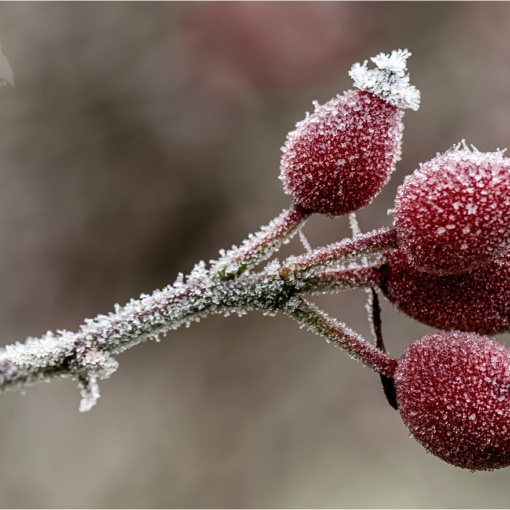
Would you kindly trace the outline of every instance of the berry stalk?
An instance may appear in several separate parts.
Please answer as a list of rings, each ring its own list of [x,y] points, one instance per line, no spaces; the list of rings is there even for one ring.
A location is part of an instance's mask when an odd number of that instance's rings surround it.
[[[298,276],[354,258],[383,252],[388,250],[397,248],[398,244],[397,234],[395,228],[383,228],[371,232],[338,242],[316,250],[312,253],[300,256],[293,256],[286,260],[281,274],[285,277]]]
[[[378,266],[359,265],[348,266],[337,269],[327,269],[302,279],[302,292],[310,294],[316,294],[331,293],[348,290],[370,287],[373,285],[377,285],[381,277],[380,271]],[[297,287],[301,288],[298,282]]]
[[[370,344],[359,335],[342,323],[329,316],[324,312],[314,305],[299,297],[294,297],[288,301],[282,309],[282,312],[297,321],[300,325],[305,326],[311,331],[323,337],[328,341],[348,352],[350,356],[359,361],[376,372],[386,376],[392,378],[397,365],[397,361],[386,353],[375,346]]]
[[[212,279],[227,280],[233,279],[250,269],[260,262],[266,260],[295,235],[312,213],[297,204],[293,204],[288,210],[284,210],[281,214],[258,232],[249,236],[240,247],[234,247],[223,255],[219,260],[213,261],[210,273]]]

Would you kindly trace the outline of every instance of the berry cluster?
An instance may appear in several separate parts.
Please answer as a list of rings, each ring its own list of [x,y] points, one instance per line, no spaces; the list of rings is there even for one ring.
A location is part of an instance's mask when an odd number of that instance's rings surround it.
[[[379,255],[371,283],[397,308],[412,318],[443,330],[413,342],[396,363],[394,372],[385,374],[385,390],[411,433],[429,452],[454,465],[473,470],[494,469],[510,465],[510,350],[490,339],[479,335],[510,331],[510,161],[500,150],[487,154],[466,146],[464,141],[423,164],[399,186],[394,206],[394,225],[395,247]],[[419,92],[409,84],[405,62],[410,53],[402,50],[372,58],[377,68],[369,71],[366,62],[351,69],[357,91],[349,91],[316,108],[289,134],[283,150],[281,177],[285,190],[297,204],[310,211],[334,216],[350,213],[370,203],[389,179],[401,154],[403,108],[418,109]],[[329,281],[342,277],[339,272],[330,271]]]
[[[186,278],[181,273],[174,284],[135,299],[107,314],[86,321],[77,332],[57,331],[0,349],[0,391],[61,377],[77,379],[82,395],[81,411],[90,409],[99,397],[98,380],[108,377],[118,366],[113,356],[135,345],[212,314],[246,313],[256,309],[269,315],[281,312],[344,350],[379,374],[389,403],[398,411],[411,434],[431,453],[453,465],[472,470],[490,470],[510,465],[510,350],[483,335],[510,331],[510,162],[501,151],[483,153],[462,142],[420,166],[398,189],[394,207],[394,227],[360,234],[353,212],[369,204],[388,181],[400,158],[404,109],[418,109],[421,94],[409,83],[406,62],[411,53],[403,49],[371,58],[376,67],[370,70],[367,62],[352,66],[350,73],[356,88],[319,106],[290,132],[283,148],[281,178],[285,191],[294,199],[291,207],[247,239],[208,264],[200,261]],[[375,346],[304,298],[305,294],[322,294],[365,287],[369,290]],[[350,215],[353,237],[313,250],[302,236],[307,253],[282,260],[273,259],[261,270],[255,268],[269,259],[301,228],[312,212],[333,216]],[[412,342],[399,360],[386,353],[382,337],[378,291],[402,313],[442,331]]]

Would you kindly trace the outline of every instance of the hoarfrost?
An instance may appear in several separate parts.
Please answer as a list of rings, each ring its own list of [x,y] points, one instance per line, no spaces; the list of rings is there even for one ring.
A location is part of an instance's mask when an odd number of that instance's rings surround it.
[[[350,77],[353,79],[355,87],[369,92],[397,107],[403,109],[409,108],[415,110],[419,110],[420,98],[420,91],[413,86],[409,84],[409,76],[406,74],[407,68],[406,60],[412,54],[406,49],[404,50],[395,50],[389,55],[382,53],[370,59],[376,64],[376,69],[368,69],[367,66],[368,61],[364,61],[363,65],[358,63],[354,64],[349,72]]]
[[[302,244],[308,254],[312,253],[312,249],[305,235],[302,230],[303,229],[299,229],[299,237]]]

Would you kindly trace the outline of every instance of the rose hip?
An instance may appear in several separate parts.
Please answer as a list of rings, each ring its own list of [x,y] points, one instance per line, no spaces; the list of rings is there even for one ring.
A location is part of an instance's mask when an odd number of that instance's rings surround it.
[[[385,263],[379,269],[381,275],[378,284],[385,297],[398,309],[414,319],[434,327],[445,330],[457,330],[489,334],[500,333],[510,330],[510,253],[505,255],[480,268],[457,275],[435,275],[414,269],[400,249],[384,254]]]
[[[504,345],[472,333],[444,332],[425,336],[411,344],[400,359],[394,376],[399,413],[413,437],[432,454],[453,465],[472,470],[492,470],[510,465],[510,351]]]
[[[315,103],[315,111],[296,125],[296,129],[288,134],[281,161],[281,178],[285,191],[302,207],[311,211],[334,216],[350,213],[370,203],[388,181],[400,157],[403,125],[402,120],[404,108],[418,109],[419,92],[408,83],[409,79],[406,73],[406,60],[410,52],[399,50],[388,56],[382,54],[372,59],[377,65],[377,69],[367,70],[367,63],[354,65],[350,72],[356,86],[362,90],[344,92],[321,106]]]
[[[416,268],[426,272],[440,275],[461,273],[482,266],[506,252],[510,241],[510,159],[503,157],[503,152],[483,153],[475,149],[469,150],[465,144],[460,144],[420,166],[399,188],[395,202],[395,223],[401,248],[412,265]]]

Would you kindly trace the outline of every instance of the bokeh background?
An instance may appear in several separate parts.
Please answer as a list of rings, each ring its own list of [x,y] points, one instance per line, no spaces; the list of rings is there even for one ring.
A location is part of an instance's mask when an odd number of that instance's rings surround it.
[[[397,187],[416,166],[463,139],[488,152],[510,145],[510,4],[489,2],[273,3],[0,3],[0,44],[14,71],[16,85],[0,87],[0,329],[2,345],[57,329],[76,329],[85,318],[110,311],[113,305],[173,282],[179,271],[188,272],[199,259],[209,260],[268,221],[291,203],[278,181],[280,150],[286,135],[313,105],[352,87],[347,72],[352,63],[398,48],[409,48],[411,81],[422,91],[422,109],[406,113],[403,156],[389,185],[358,217],[363,231],[392,223],[388,213]],[[243,317],[214,317],[169,334],[160,344],[145,343],[119,356],[120,369],[101,386],[102,398],[90,413],[78,413],[79,393],[68,379],[0,396],[0,507],[445,507],[506,507],[510,505],[510,469],[478,474],[454,468],[423,452],[386,402],[377,376],[341,352],[283,317],[269,318],[256,313]],[[363,291],[316,298],[325,309],[369,339]],[[388,349],[396,357],[414,339],[430,331],[384,305],[383,328]],[[304,230],[312,246],[319,246],[349,235],[347,219],[312,218]],[[298,241],[291,243],[282,254],[303,251]]]

